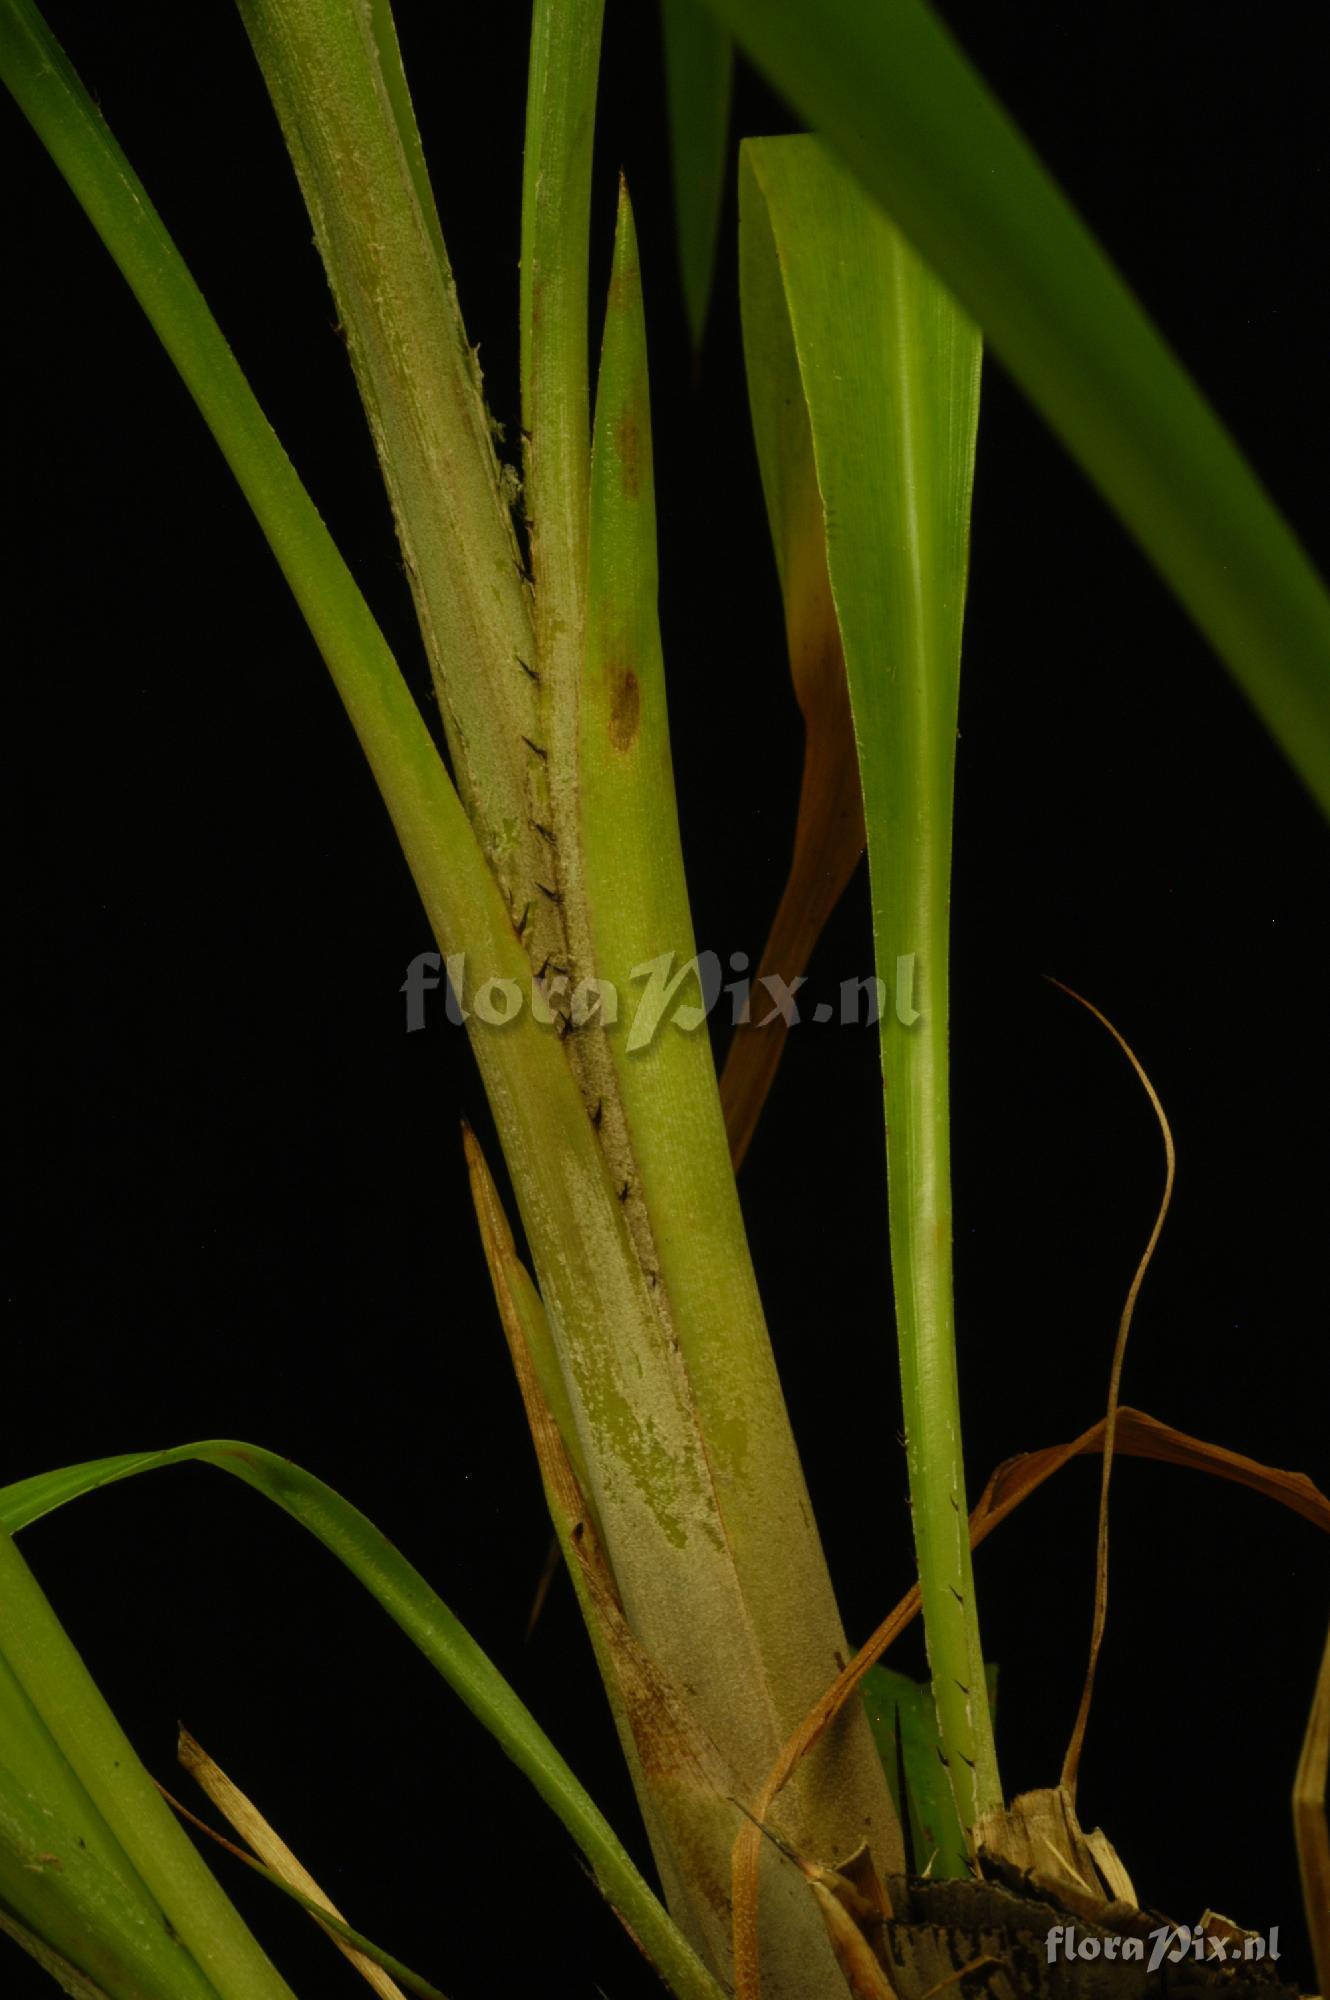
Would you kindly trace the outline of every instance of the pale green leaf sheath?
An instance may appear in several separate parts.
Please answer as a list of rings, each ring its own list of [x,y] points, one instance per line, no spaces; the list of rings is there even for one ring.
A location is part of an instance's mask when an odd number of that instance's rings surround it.
[[[531,40],[523,174],[520,335],[525,515],[532,573],[539,686],[539,728],[523,747],[540,768],[549,796],[543,822],[547,882],[555,887],[564,929],[564,949],[534,962],[552,1010],[568,1022],[571,994],[590,967],[577,797],[577,714],[585,610],[590,429],[588,365],[588,253],[591,182],[603,0],[535,0]],[[618,1186],[629,1176],[622,1116],[603,1040],[592,1035],[569,1038],[565,1046]]]
[[[561,929],[540,832],[546,815],[543,768],[526,745],[538,736],[538,685],[530,598],[509,509],[516,493],[499,468],[475,354],[468,344],[386,0],[240,0],[240,11],[264,74],[310,214],[387,485],[461,796],[509,906],[532,951],[560,953]]]
[[[646,354],[636,240],[626,193],[621,202],[597,399],[592,474],[588,613],[580,724],[580,790],[585,873],[597,975],[620,999],[607,1035],[650,1232],[652,1289],[670,1344],[684,1368],[702,1437],[718,1523],[743,1596],[747,1657],[683,1659],[680,1638],[642,1636],[693,1693],[697,1715],[726,1755],[746,1798],[754,1796],[782,1744],[823,1690],[843,1639],[778,1384],[741,1222],[701,1001],[674,799],[657,610],[656,538]],[[789,1836],[806,1852],[842,1854],[867,1835],[887,1868],[900,1864],[899,1834],[878,1765],[857,1716],[810,1760],[803,1787],[790,1802]],[[820,1990],[798,1981],[825,1977],[826,1939],[801,1882],[774,1854],[768,1910],[772,1938],[787,1923],[798,1942],[770,1948],[772,1992]],[[732,1816],[722,1828],[726,1858],[736,1830]]]
[[[525,513],[535,594],[536,657],[539,664],[539,737],[524,746],[540,765],[549,795],[543,826],[548,880],[555,885],[563,927],[563,949],[533,961],[548,1006],[566,1030],[571,1020],[572,996],[593,970],[579,798],[578,724],[587,591],[590,430],[588,364],[588,245],[591,181],[603,0],[538,0],[533,12],[524,158],[520,316]],[[655,1265],[616,1076],[601,1033],[567,1034],[564,1045],[614,1187],[624,1190],[623,1213],[640,1273]]]
[[[748,141],[741,154],[741,275],[745,346],[760,462],[784,577],[808,528],[809,492],[817,485],[858,742],[870,865],[887,1124],[890,1233],[914,1528],[939,1729],[963,1827],[1000,1798],[971,1575],[958,1403],[952,1292],[947,1035],[949,882],[956,715],[980,353],[978,336],[899,234],[815,139]]]

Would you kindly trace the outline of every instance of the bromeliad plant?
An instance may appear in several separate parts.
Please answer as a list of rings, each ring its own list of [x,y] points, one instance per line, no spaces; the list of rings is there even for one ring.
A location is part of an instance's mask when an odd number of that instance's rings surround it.
[[[242,1478],[308,1527],[363,1581],[540,1788],[672,1990],[690,2000],[738,1990],[797,2000],[890,1991],[880,1949],[881,1879],[904,1873],[901,1813],[927,1834],[934,1873],[960,1875],[1007,1837],[969,1555],[953,1330],[947,1093],[948,911],[954,746],[982,329],[1190,607],[1325,805],[1330,805],[1330,601],[1244,463],[1085,233],[921,1],[669,0],[665,14],[687,309],[700,336],[714,261],[733,31],[820,135],[746,144],[740,166],[741,287],[751,408],[808,750],[797,849],[766,967],[792,981],[867,841],[888,1104],[889,1217],[919,1585],[933,1687],[923,1775],[902,1802],[852,1690],[867,1654],[827,1694],[847,1651],[768,1343],[733,1178],[780,1055],[777,1033],[740,1033],[722,1087],[712,1069],[673,795],[659,628],[650,413],[640,274],[629,192],[622,190],[593,406],[588,370],[588,229],[602,0],[536,0],[521,221],[521,471],[501,462],[448,261],[387,0],[239,0],[311,217],[386,484],[438,699],[445,763],[367,607],[134,174],[29,0],[2,0],[0,58],[8,85],[116,259],[217,439],[301,606],[380,787],[469,1024],[532,1263],[526,1268],[478,1142],[466,1139],[477,1215],[558,1538],[590,1632],[664,1888],[663,1906],[516,1697],[430,1589],[358,1512],[311,1477],[250,1446],[218,1442],[70,1468],[0,1495],[10,1534],[79,1492],[192,1456]],[[263,2000],[287,1993],[146,1778],[7,1535],[0,1539],[0,1923],[74,1992]],[[1082,1858],[1070,1784],[1057,1795],[1069,1857]],[[1106,1904],[1131,1892],[1097,1848]],[[326,1915],[344,1945],[383,1957]]]

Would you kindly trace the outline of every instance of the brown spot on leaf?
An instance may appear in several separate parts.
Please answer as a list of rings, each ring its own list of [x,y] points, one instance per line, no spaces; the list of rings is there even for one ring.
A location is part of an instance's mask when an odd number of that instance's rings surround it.
[[[640,719],[640,690],[637,677],[631,669],[614,670],[609,727],[610,742],[616,750],[625,751],[631,747],[637,736]]]

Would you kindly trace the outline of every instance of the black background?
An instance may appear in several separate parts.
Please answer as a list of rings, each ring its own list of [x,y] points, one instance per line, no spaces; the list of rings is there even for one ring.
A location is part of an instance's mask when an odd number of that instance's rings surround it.
[[[10,410],[19,428],[7,534],[15,909],[9,982],[19,1228],[3,1376],[3,1474],[203,1435],[253,1438],[329,1478],[400,1542],[516,1684],[630,1840],[635,1814],[566,1587],[522,1643],[548,1529],[465,1192],[456,1119],[486,1114],[460,1032],[404,1033],[400,979],[430,937],[380,806],[314,650],[220,459],[123,286],[35,143],[8,117]],[[1162,1158],[1148,1108],[1109,1038],[1039,978],[1051,971],[1094,998],[1133,1041],[1168,1106],[1180,1151],[1176,1206],[1139,1309],[1123,1394],[1190,1431],[1325,1479],[1326,828],[1186,618],[995,364],[985,377],[959,753],[953,1021],[957,1270],[968,1459],[975,1490],[1002,1456],[1075,1433],[1100,1412],[1119,1305],[1158,1200]],[[153,1770],[169,1776],[178,1716],[248,1788],[351,1917],[454,1994],[657,1990],[582,1875],[570,1843],[441,1683],[324,1553],[244,1489],[194,1467],[108,1491],[27,1533],[26,1552]],[[1188,5],[954,4],[946,14],[1211,396],[1323,568],[1327,273],[1322,83],[1297,0],[1268,0],[1256,17]],[[1210,1902],[1252,1926],[1280,1925],[1289,1973],[1309,1982],[1287,1800],[1328,1608],[1325,1549],[1310,1526],[1246,1492],[1127,1461],[1115,1481],[1112,1616],[1081,1788],[1150,1901],[1185,1919]],[[730,191],[711,337],[696,389],[678,304],[654,15],[610,6],[595,221],[594,286],[604,284],[617,167],[634,187],[647,286],[674,747],[700,942],[757,955],[788,858],[801,748],[741,382]],[[418,688],[425,680],[386,509],[294,184],[234,10],[61,3],[47,11],[154,196]],[[796,1035],[741,1186],[775,1344],[851,1637],[861,1639],[911,1574],[890,1317],[875,1038],[809,1026]],[[398,21],[462,297],[497,415],[515,425],[518,209],[527,9],[402,5]],[[1008,1791],[1054,1781],[1079,1690],[1090,1609],[1095,1475],[1081,1463],[1034,1500],[977,1558],[987,1652],[1000,1662],[999,1748]],[[224,1875],[301,1991],[350,1995],[358,1983],[291,1911]],[[871,945],[862,874],[818,951],[814,984],[865,972]],[[744,73],[735,106],[741,132],[793,129],[785,108]],[[0,1961],[0,1994],[48,1991],[13,1953]]]

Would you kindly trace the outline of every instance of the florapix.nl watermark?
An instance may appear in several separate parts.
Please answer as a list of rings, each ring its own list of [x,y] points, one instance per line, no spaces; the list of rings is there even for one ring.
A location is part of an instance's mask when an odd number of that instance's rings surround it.
[[[1144,1963],[1148,1974],[1156,1971],[1164,1964],[1177,1965],[1188,1959],[1217,1965],[1279,1960],[1279,1926],[1274,1926],[1265,1934],[1244,1931],[1229,1921],[1208,1915],[1196,1926],[1163,1924],[1143,1935],[1079,1934],[1074,1925],[1053,1925],[1045,1939],[1046,1960],[1051,1965],[1057,1958],[1087,1962],[1100,1959]]]
[[[890,1007],[895,1021],[908,1029],[922,1020],[919,973],[914,953],[897,957],[893,992],[880,977],[841,980],[835,1000],[799,998],[808,980],[801,974],[787,981],[775,972],[749,976],[749,958],[740,951],[728,956],[729,980],[720,954],[707,950],[683,961],[670,951],[630,969],[631,990],[625,994],[611,981],[589,976],[575,983],[568,968],[548,960],[525,981],[496,973],[479,976],[465,953],[420,952],[409,962],[402,985],[407,1033],[423,1031],[432,1017],[456,1026],[477,1022],[487,1028],[503,1029],[527,1011],[536,1022],[563,1035],[596,1024],[623,1032],[628,1054],[648,1049],[666,1023],[685,1034],[694,1032],[727,1003],[728,1025],[795,1026],[805,1022],[863,1027],[879,1022]]]

